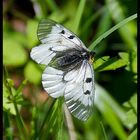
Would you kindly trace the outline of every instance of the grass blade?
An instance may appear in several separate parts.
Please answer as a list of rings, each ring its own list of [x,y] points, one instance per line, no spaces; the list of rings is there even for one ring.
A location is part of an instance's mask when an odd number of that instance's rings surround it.
[[[137,14],[135,14],[125,19],[113,27],[109,30],[107,31],[94,41],[89,47],[90,50],[92,50],[96,47],[94,46],[98,46],[96,45],[98,44],[105,38],[111,34],[111,33],[120,28],[129,22],[136,18],[137,18]]]
[[[78,31],[79,26],[81,18],[83,13],[86,0],[81,0],[77,11],[73,25],[73,32],[77,33]]]

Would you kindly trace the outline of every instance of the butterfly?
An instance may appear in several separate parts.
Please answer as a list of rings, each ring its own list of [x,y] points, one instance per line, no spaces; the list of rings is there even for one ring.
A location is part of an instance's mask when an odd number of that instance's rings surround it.
[[[66,28],[54,21],[49,19],[42,19],[38,25],[37,34],[38,37],[41,42],[41,44],[33,48],[32,49],[30,55],[33,60],[40,64],[47,65],[42,75],[42,85],[45,90],[51,97],[56,98],[63,96],[68,109],[72,115],[80,120],[86,121],[90,117],[92,113],[94,100],[95,90],[94,76],[94,72],[92,64],[95,52],[88,50],[81,40],[73,33]]]

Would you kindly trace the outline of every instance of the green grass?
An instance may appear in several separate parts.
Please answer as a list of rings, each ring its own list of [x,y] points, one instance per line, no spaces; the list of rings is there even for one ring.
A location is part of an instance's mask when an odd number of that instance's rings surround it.
[[[111,34],[113,32],[118,29],[122,27],[127,23],[136,18],[137,18],[137,14],[135,14],[123,20],[119,23],[103,34],[98,38],[94,41],[93,42],[89,47],[89,49],[94,50],[94,47],[98,44],[105,38]]]
[[[108,0],[104,1],[104,4],[99,1],[85,0],[78,1],[72,0],[63,1],[47,0],[43,1],[39,0],[35,2],[31,1],[30,9],[22,8],[19,3],[12,1],[7,1],[4,6],[3,17],[4,17],[3,24],[3,68],[3,122],[4,128],[3,135],[3,139],[10,140],[20,139],[21,140],[47,140],[51,139],[62,140],[111,140],[115,139],[124,140],[137,140],[137,93],[136,89],[137,83],[137,32],[136,19],[137,17],[135,1],[130,0],[128,4],[124,1]],[[96,90],[94,108],[94,112],[88,121],[84,122],[78,120],[69,114],[63,104],[64,100],[63,98],[57,99],[53,99],[46,94],[42,88],[41,81],[41,75],[45,66],[40,66],[33,62],[29,56],[31,48],[37,46],[40,42],[38,41],[36,32],[39,20],[43,18],[49,18],[54,20],[65,26],[78,35],[91,50],[96,51],[95,61],[94,61],[93,65],[95,73]],[[28,1],[25,5],[29,5]]]

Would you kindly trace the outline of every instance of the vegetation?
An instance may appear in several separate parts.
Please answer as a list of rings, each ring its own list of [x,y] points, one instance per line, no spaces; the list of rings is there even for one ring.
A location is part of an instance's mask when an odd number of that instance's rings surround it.
[[[92,0],[42,0],[25,0],[23,1],[15,0],[3,1],[4,8],[3,9],[3,91],[3,139],[6,140],[47,140],[55,139],[59,140],[137,140],[137,68],[137,28],[136,23],[137,13],[136,8],[137,0],[131,0],[127,1],[123,0],[106,0],[102,1]],[[41,83],[41,76],[44,66],[40,66],[31,60],[30,55],[31,48],[34,47],[40,43],[37,38],[37,27],[40,19],[47,18],[55,20],[77,34],[79,37],[86,45],[90,49],[96,52],[95,60],[93,64],[95,72],[95,84],[96,90],[94,112],[88,121],[82,122],[71,116],[63,103],[63,99],[52,99],[43,89]]]

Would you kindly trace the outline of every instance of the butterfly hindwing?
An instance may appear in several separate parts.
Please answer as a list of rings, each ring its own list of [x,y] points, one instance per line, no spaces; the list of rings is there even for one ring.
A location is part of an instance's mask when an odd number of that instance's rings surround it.
[[[63,96],[65,87],[65,83],[63,82],[63,78],[64,72],[60,70],[50,67],[46,67],[46,68],[43,73],[42,76],[42,84],[47,93],[51,96],[55,98],[57,98],[61,96]]]
[[[88,62],[84,61],[83,62],[80,69],[75,70],[75,72],[73,70],[73,72],[75,77],[74,78],[72,77],[71,79],[71,75],[67,73],[64,78],[64,79],[68,81],[65,91],[64,96],[66,104],[70,112],[77,118],[81,120],[87,120],[87,118],[91,115],[92,111],[92,109],[94,98],[94,87],[93,83],[94,83],[93,71],[92,67]]]

